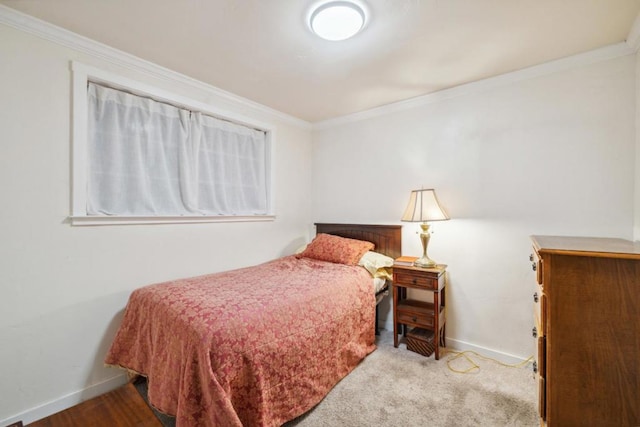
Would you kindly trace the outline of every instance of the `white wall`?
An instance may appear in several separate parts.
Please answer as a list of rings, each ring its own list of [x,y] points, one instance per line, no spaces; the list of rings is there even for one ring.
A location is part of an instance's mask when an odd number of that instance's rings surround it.
[[[349,221],[398,223],[412,189],[433,187],[453,220],[435,223],[429,253],[436,261],[449,265],[448,342],[460,348],[473,348],[490,353],[527,357],[533,353],[532,312],[533,274],[528,260],[531,234],[610,236],[628,238],[633,236],[635,121],[635,55],[629,55],[519,81],[506,79],[503,85],[471,85],[469,90],[451,98],[433,96],[423,105],[351,122],[343,120],[314,132],[313,153],[313,215],[315,221]],[[416,224],[405,224],[403,235],[404,255],[420,255]],[[392,325],[389,305],[384,309],[387,329]]]
[[[0,426],[18,419],[28,422],[69,406],[121,383],[124,378],[121,370],[103,367],[103,358],[118,325],[129,294],[135,288],[155,282],[219,271],[254,264],[293,252],[312,231],[308,191],[311,185],[311,132],[309,126],[292,124],[278,116],[256,110],[182,83],[174,83],[147,75],[0,24],[0,198],[3,202],[0,213]],[[133,78],[276,126],[276,222],[88,227],[71,227],[67,219],[70,209],[70,151],[71,83],[69,62],[73,59]]]

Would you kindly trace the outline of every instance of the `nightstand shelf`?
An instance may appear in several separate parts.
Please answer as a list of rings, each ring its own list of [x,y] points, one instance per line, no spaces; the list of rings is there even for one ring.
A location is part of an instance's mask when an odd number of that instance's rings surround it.
[[[446,265],[438,265],[433,268],[425,268],[393,264],[393,305],[394,327],[394,346],[398,348],[398,334],[402,333],[406,337],[408,327],[421,328],[434,332],[435,356],[436,361],[440,358],[440,348],[445,346],[446,306],[445,302],[446,284],[445,277]],[[407,289],[418,289],[431,291],[433,295],[433,302],[424,301],[407,298]]]

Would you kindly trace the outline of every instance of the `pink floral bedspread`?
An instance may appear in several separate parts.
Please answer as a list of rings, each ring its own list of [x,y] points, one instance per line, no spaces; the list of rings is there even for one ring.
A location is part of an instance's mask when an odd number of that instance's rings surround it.
[[[277,426],[300,415],[319,403],[335,384],[352,370],[364,357],[375,349],[374,338],[375,301],[370,276],[364,268],[289,256],[253,267],[148,286],[134,291],[130,297],[121,325],[104,362],[132,370],[148,377],[150,403],[162,412],[176,416],[177,426]]]

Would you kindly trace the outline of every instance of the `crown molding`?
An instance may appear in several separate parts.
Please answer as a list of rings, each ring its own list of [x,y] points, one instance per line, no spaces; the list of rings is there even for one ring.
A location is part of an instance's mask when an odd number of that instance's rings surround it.
[[[0,23],[83,53],[93,56],[122,67],[168,81],[182,83],[250,109],[255,112],[265,114],[291,125],[307,130],[321,130],[409,109],[415,108],[456,97],[479,92],[517,82],[631,54],[640,50],[640,13],[636,19],[625,42],[615,44],[591,51],[552,61],[520,70],[470,83],[363,111],[318,122],[311,123],[226,91],[101,43],[15,10],[0,4]]]
[[[420,107],[452,98],[480,92],[511,84],[517,82],[534,78],[623,56],[634,54],[633,50],[626,41],[598,49],[552,61],[511,72],[424,95],[367,110],[311,124],[314,131],[332,128],[397,112]]]
[[[626,41],[627,45],[636,53],[640,48],[640,14],[638,14],[627,36]]]
[[[311,130],[311,123],[226,91],[198,80],[109,46],[18,11],[0,4],[0,23],[74,50],[90,55],[121,67],[167,81],[181,83],[215,96],[227,100],[258,113],[266,114],[285,123],[307,130]]]

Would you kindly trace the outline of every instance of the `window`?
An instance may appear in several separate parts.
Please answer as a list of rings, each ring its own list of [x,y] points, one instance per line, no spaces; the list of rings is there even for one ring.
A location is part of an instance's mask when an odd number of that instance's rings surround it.
[[[198,107],[196,102],[190,102],[156,91],[155,95],[147,88],[117,79],[92,78],[87,67],[74,63],[74,119],[80,122],[74,129],[74,195],[72,223],[79,224],[260,220],[273,220],[271,198],[271,145],[272,131],[267,128],[238,122]],[[79,69],[83,75],[76,82],[75,75]],[[84,103],[81,95],[75,93],[84,89]]]

